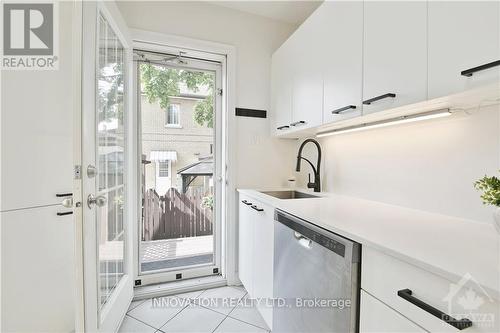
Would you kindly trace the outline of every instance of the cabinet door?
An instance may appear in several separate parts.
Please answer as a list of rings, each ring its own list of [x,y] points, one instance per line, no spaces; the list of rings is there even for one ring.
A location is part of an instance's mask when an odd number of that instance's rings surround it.
[[[499,49],[499,3],[495,1],[459,1],[455,2],[441,1],[430,1],[428,10],[429,62],[429,98],[434,98],[460,92],[467,89],[477,87],[485,84],[497,82],[499,75],[499,66],[478,72],[469,77],[460,75],[462,71],[495,61],[500,60]]]
[[[80,78],[75,75],[73,59],[74,59],[72,45],[73,3],[61,3],[60,27],[59,31],[61,43],[59,50],[59,70],[1,71],[1,107],[2,113],[1,130],[1,191],[1,211],[47,205],[60,203],[60,198],[56,198],[55,194],[72,192],[73,182],[73,136],[74,86],[73,82],[79,82]]]
[[[359,1],[350,2],[342,1],[330,1],[324,3],[318,10],[324,26],[320,31],[320,38],[324,44],[323,60],[324,70],[323,122],[328,123],[350,118],[361,115],[362,107],[362,60],[363,24],[363,2]]]
[[[323,112],[323,80],[321,58],[321,54],[324,41],[317,37],[319,31],[324,28],[319,18],[319,13],[314,12],[299,28],[290,38],[290,51],[292,55],[293,78],[292,101],[292,129],[302,129],[321,125]]]
[[[259,202],[255,202],[256,207],[262,211],[255,210],[253,220],[255,224],[254,235],[254,249],[253,253],[254,257],[253,272],[253,294],[249,294],[253,297],[260,299],[271,299],[273,295],[274,247],[274,211],[273,207],[263,204]],[[263,303],[256,306],[269,327],[272,328],[272,314],[273,309],[268,305]]]
[[[69,211],[59,206],[49,206],[40,208],[26,209],[0,213],[2,231],[1,236],[2,249],[1,254],[2,289],[1,300],[1,332],[67,332],[74,331],[75,309],[75,291],[74,232],[73,215],[56,216],[57,212],[65,212]]]
[[[244,196],[240,196],[239,213],[239,260],[238,264],[240,281],[242,282],[247,291],[251,294],[253,293],[253,267],[252,269],[253,261],[253,253],[254,231],[253,210],[246,204],[244,202],[250,203],[251,199]]]
[[[427,96],[427,40],[426,36],[427,24],[427,5],[425,1],[417,1],[413,2],[399,1],[376,2],[368,1],[364,3],[364,50],[363,113],[365,114],[392,108],[425,100]],[[368,105],[366,101],[378,97],[382,98],[372,102]]]
[[[273,54],[272,61],[271,88],[272,110],[272,115],[274,119],[274,125],[271,129],[271,133],[278,135],[285,133],[290,130],[290,124],[292,120],[292,67],[290,61],[290,55],[288,51],[288,44],[286,43]]]
[[[360,327],[359,331],[362,333],[387,332],[403,333],[414,332],[427,332],[411,321],[401,315],[361,289],[360,320]]]

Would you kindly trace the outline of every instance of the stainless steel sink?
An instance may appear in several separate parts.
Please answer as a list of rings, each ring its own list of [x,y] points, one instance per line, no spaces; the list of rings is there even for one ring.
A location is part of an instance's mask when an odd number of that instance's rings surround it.
[[[262,191],[261,193],[265,194],[281,199],[293,199],[312,198],[321,198],[318,196],[306,193],[290,190],[285,190],[283,191]]]

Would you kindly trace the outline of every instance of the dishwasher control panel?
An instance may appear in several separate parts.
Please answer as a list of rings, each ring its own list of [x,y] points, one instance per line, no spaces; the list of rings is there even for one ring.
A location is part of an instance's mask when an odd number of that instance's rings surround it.
[[[285,225],[295,231],[299,233],[304,237],[309,239],[313,242],[318,244],[343,257],[345,256],[345,245],[339,241],[331,238],[339,239],[342,237],[335,234],[315,226],[313,227],[319,231],[312,230],[313,225],[306,221],[300,221],[296,218],[290,218],[278,211],[275,215],[275,220]]]

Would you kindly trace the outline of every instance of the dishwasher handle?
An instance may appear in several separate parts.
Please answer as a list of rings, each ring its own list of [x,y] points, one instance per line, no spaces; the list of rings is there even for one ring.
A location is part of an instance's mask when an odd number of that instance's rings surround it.
[[[308,249],[310,249],[312,246],[312,241],[308,238],[296,231],[294,231],[294,236],[300,245]]]

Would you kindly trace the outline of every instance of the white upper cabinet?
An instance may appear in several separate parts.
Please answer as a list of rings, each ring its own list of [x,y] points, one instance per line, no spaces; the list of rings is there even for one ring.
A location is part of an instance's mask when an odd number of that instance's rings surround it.
[[[290,130],[290,124],[292,121],[292,75],[290,59],[291,52],[288,52],[287,44],[285,44],[274,53],[272,59],[271,88],[272,112],[274,119],[274,125],[271,130],[272,133],[279,135]]]
[[[331,1],[323,3],[319,10],[319,18],[323,23],[319,38],[324,43],[322,57],[324,78],[323,111],[323,123],[329,123],[361,115],[362,107],[362,51],[363,29],[363,2]]]
[[[325,27],[319,19],[320,9],[312,14],[309,18],[296,32],[290,39],[292,50],[293,81],[292,98],[292,121],[291,125],[292,129],[302,129],[321,125],[323,112],[323,81],[321,57],[322,48],[325,43],[317,37],[319,31]]]
[[[441,97],[483,85],[496,82],[499,77],[499,66],[478,71],[471,76],[460,75],[463,71],[500,60],[499,49],[499,3],[495,1],[468,1],[462,2],[430,1],[428,5],[428,32],[429,38],[428,42],[429,64],[429,98]]]
[[[377,2],[367,1],[364,4],[364,44],[363,113],[366,114],[426,100],[427,93],[427,3],[423,1],[408,2],[404,1]]]

